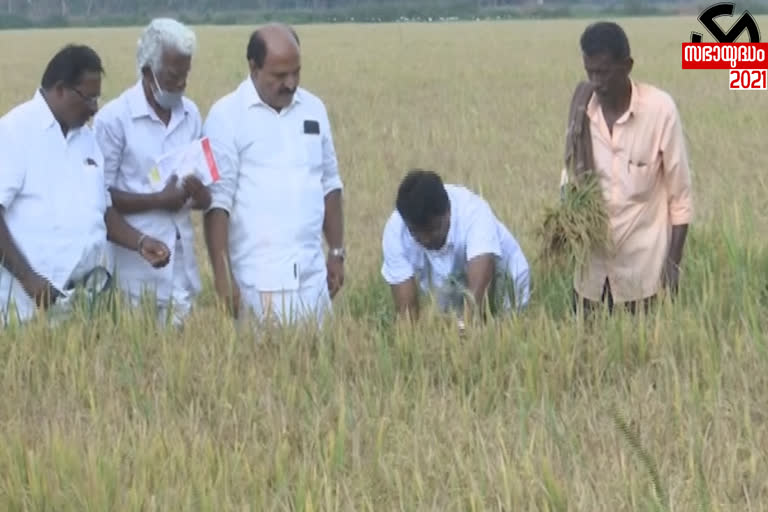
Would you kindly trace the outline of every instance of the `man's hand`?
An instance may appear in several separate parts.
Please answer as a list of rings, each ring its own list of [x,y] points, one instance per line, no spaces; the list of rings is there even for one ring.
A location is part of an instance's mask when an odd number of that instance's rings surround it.
[[[23,288],[30,298],[34,300],[37,306],[46,309],[53,305],[58,298],[64,295],[58,290],[46,279],[35,273],[31,273],[24,279],[20,283]]]
[[[229,243],[228,239],[229,227],[229,214],[225,209],[215,208],[204,214],[204,233],[210,261],[213,268],[214,285],[218,298],[226,303],[229,311],[236,319],[239,315],[240,291],[232,273],[229,257]]]
[[[339,188],[326,194],[324,199],[325,209],[323,224],[323,233],[329,248],[343,248],[343,213],[341,191]],[[326,262],[327,272],[327,284],[330,297],[332,300],[343,285],[344,278],[343,257],[343,253],[336,256],[329,254]]]
[[[172,175],[163,189],[159,194],[161,203],[166,210],[173,212],[177,211],[184,207],[190,195],[188,192],[186,184],[188,178],[185,179],[184,186],[178,186],[178,175]]]
[[[679,287],[679,266],[669,259],[667,259],[665,265],[662,276],[662,286],[670,291],[671,295],[676,295]]]
[[[202,183],[199,178],[193,175],[189,175],[184,178],[182,184],[182,188],[184,189],[188,196],[192,197],[196,195],[204,187]]]
[[[170,257],[170,251],[165,244],[151,237],[143,236],[139,243],[138,250],[142,257],[147,261],[155,268],[161,268],[168,264]]]
[[[211,194],[208,188],[202,184],[202,182],[195,175],[190,175],[184,178],[182,185],[188,196],[192,198],[193,202],[192,208],[204,210],[210,206],[211,200]]]
[[[492,282],[495,270],[495,259],[493,254],[483,254],[473,257],[467,264],[467,286],[474,299],[474,307],[467,303],[465,307],[467,315],[466,320],[469,321],[474,318],[477,312],[480,318],[484,318],[484,311],[486,294]],[[476,307],[480,311],[475,311]]]
[[[239,316],[240,292],[238,285],[231,276],[227,277],[223,276],[219,277],[215,275],[214,280],[214,285],[217,296],[226,303],[228,309],[235,319]]]
[[[418,319],[419,315],[419,310],[418,287],[415,277],[412,277],[401,283],[390,286],[396,313],[398,318],[409,318],[414,321]]]
[[[327,260],[327,283],[330,296],[332,300],[344,284],[344,259],[338,256],[329,256]]]
[[[662,273],[662,286],[670,291],[673,297],[677,294],[678,290],[679,274],[680,268],[679,266],[682,259],[683,249],[687,236],[688,227],[687,223],[682,225],[676,225],[672,226],[671,240],[669,250]]]

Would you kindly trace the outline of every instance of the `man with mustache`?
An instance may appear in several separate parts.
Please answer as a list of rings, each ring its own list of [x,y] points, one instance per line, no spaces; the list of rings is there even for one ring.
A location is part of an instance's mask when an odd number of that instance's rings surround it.
[[[103,157],[91,130],[85,123],[97,112],[103,70],[100,57],[89,46],[69,45],[55,54],[44,71],[40,86],[33,98],[14,108],[0,119],[0,214],[0,308],[4,323],[15,316],[22,321],[30,319],[38,308],[47,309],[63,296],[62,292],[77,286],[96,268],[110,265],[107,240],[138,254],[155,268],[168,264],[170,252],[166,245],[130,226],[112,205],[104,180]]]
[[[105,160],[105,177],[114,205],[131,224],[153,234],[174,250],[170,264],[161,269],[153,268],[131,251],[115,246],[115,266],[120,286],[135,306],[146,293],[157,302],[157,321],[164,325],[169,318],[174,326],[181,327],[201,289],[201,285],[195,253],[195,235],[191,217],[191,210],[202,210],[210,206],[210,193],[193,174],[180,181],[174,174],[162,191],[157,192],[151,188],[147,178],[159,157],[201,138],[202,120],[196,104],[184,95],[193,55],[196,49],[196,36],[192,30],[173,19],[159,18],[151,21],[139,38],[137,52],[137,82],[118,97],[105,105],[94,118],[94,129]]]
[[[584,66],[589,81],[580,83],[573,96],[566,140],[565,165],[561,178],[561,188],[569,180],[568,168],[578,181],[589,170],[596,175],[606,202],[610,225],[611,246],[594,248],[584,266],[575,270],[573,310],[577,310],[580,299],[586,312],[604,302],[612,313],[616,302],[634,313],[640,301],[646,309],[664,286],[674,294],[678,288],[679,270],[688,228],[693,216],[691,177],[681,120],[674,101],[669,94],[656,87],[630,78],[633,62],[626,34],[618,24],[600,21],[587,27],[580,40]]]
[[[213,269],[215,288],[221,298],[229,301],[236,317],[241,303],[262,320],[273,317],[283,324],[306,319],[320,323],[331,308],[331,301],[343,284],[345,255],[343,242],[342,188],[328,115],[323,102],[316,96],[299,86],[300,54],[298,38],[293,30],[283,24],[270,24],[255,31],[250,38],[246,54],[251,74],[236,90],[216,102],[212,107],[203,128],[204,135],[209,136],[220,173],[220,180],[211,186],[212,204],[205,216],[206,241]],[[323,234],[329,247],[327,258],[323,252]]]

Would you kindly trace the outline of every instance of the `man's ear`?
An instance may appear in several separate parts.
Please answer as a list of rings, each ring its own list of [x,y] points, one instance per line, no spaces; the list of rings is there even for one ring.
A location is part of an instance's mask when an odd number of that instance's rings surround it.
[[[55,83],[51,89],[57,96],[61,96],[66,88],[66,87],[65,83],[61,80],[60,80]]]
[[[629,57],[628,56],[626,65],[627,69],[627,74],[630,74],[633,68],[633,66],[634,62],[632,57]]]

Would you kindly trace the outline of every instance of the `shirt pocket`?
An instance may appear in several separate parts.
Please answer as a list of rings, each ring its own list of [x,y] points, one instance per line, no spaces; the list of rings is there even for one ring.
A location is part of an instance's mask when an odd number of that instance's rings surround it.
[[[648,160],[630,158],[627,163],[625,171],[624,182],[625,195],[628,199],[636,201],[645,201],[651,196],[656,186],[658,178],[658,159]]]
[[[107,189],[102,169],[98,166],[87,161],[82,164],[82,177],[85,191],[87,195],[82,198],[82,207],[90,214],[97,214],[99,213],[103,215],[107,207]]]

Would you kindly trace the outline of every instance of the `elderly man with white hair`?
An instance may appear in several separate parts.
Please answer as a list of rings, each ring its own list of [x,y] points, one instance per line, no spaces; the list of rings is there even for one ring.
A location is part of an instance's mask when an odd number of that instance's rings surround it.
[[[170,264],[160,269],[154,268],[132,252],[117,246],[113,246],[115,270],[119,285],[135,306],[147,292],[158,306],[158,320],[163,324],[170,315],[175,326],[182,326],[201,288],[198,267],[194,251],[195,241],[190,209],[208,209],[211,199],[209,192],[197,177],[189,176],[180,181],[174,174],[160,192],[152,187],[148,178],[159,157],[201,138],[202,120],[197,106],[183,94],[196,45],[195,32],[175,20],[160,17],[150,22],[138,40],[137,61],[139,80],[118,97],[105,105],[94,118],[95,133],[105,160],[105,176],[114,207],[136,228],[164,242],[172,251]]]

